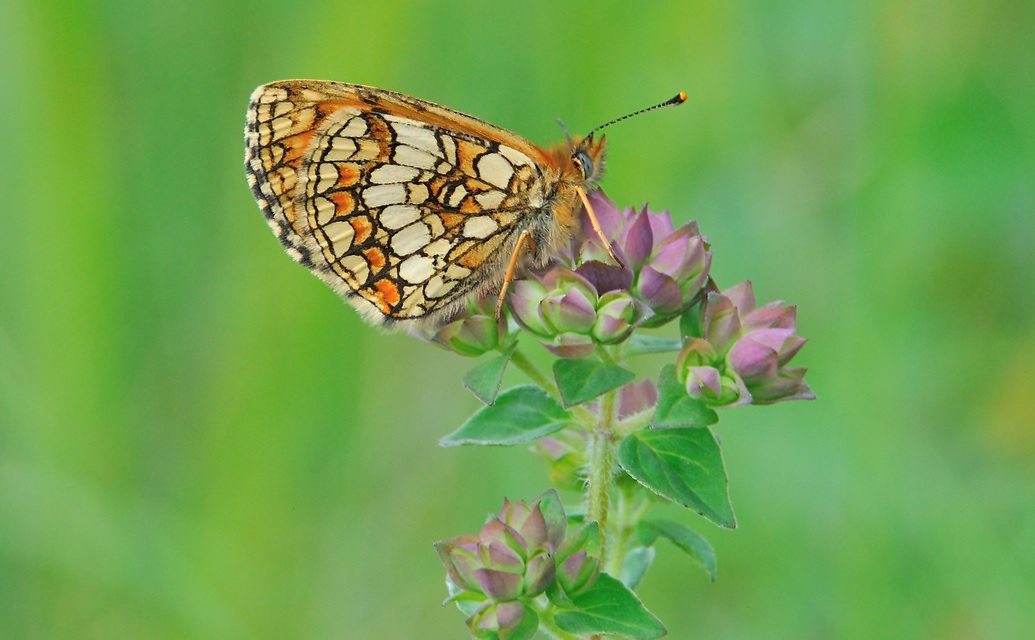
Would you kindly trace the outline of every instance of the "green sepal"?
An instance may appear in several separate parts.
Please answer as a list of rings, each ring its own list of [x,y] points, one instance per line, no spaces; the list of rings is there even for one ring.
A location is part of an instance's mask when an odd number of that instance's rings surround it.
[[[449,597],[443,602],[443,606],[453,602],[465,616],[470,617],[488,602],[488,598],[484,594],[463,589],[457,585],[447,576],[445,581]]]
[[[548,535],[548,539],[555,539],[559,538],[563,540],[567,531],[567,519],[563,505],[556,489],[549,489],[538,497],[539,509],[542,514],[547,527]]]
[[[590,521],[581,527],[578,531],[567,538],[563,543],[557,553],[557,557],[559,561],[563,561],[573,554],[581,550],[587,551],[588,555],[599,558],[601,549],[601,535],[599,523],[595,521]]]
[[[453,603],[461,613],[468,617],[472,616],[479,610],[484,607],[488,601],[487,597],[482,594],[477,594],[470,592],[463,592],[463,593],[455,595],[446,600],[443,604]]]
[[[506,603],[494,603],[489,606],[489,610],[477,612],[465,621],[473,636],[479,640],[532,640],[539,629],[539,616],[530,606],[525,605],[521,621],[517,627],[502,630],[496,629],[481,629],[477,628],[484,616],[493,614],[492,609]]]
[[[701,309],[700,304],[694,304],[683,311],[680,317],[680,333],[681,341],[684,346],[693,338],[703,337],[703,329],[701,325]]]
[[[524,615],[519,626],[514,629],[508,631],[505,635],[501,632],[499,636],[500,640],[530,640],[535,637],[540,625],[539,617],[536,611],[530,606],[526,606]]]

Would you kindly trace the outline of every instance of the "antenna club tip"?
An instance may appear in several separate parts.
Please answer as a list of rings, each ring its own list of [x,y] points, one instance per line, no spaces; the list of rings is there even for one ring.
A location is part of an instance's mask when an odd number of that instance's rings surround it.
[[[684,91],[680,91],[676,97],[676,101],[679,103],[684,103],[687,99],[687,95]]]

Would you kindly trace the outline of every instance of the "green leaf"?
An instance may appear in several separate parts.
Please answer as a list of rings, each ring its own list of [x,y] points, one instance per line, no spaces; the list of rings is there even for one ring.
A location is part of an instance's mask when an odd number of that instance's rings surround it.
[[[650,520],[639,523],[639,538],[642,545],[649,546],[660,536],[668,539],[688,555],[707,572],[712,582],[716,579],[717,567],[715,553],[709,542],[701,535],[686,525],[677,522],[666,520]]]
[[[562,359],[554,361],[553,372],[565,407],[571,407],[589,401],[607,392],[620,387],[635,379],[634,373],[620,366],[586,358],[574,359]]]
[[[625,585],[631,589],[635,589],[653,562],[656,552],[653,547],[648,546],[634,548],[627,553],[624,559],[619,578]]]
[[[679,339],[645,335],[634,333],[624,344],[622,353],[627,356],[631,356],[647,354],[676,352],[680,351],[682,347],[682,343]]]
[[[728,494],[728,482],[719,446],[710,430],[695,428],[681,428],[659,430],[647,429],[632,434],[624,439],[619,448],[618,460],[625,471],[644,486],[660,495],[692,509],[722,527],[734,529],[736,524]]]
[[[659,375],[658,390],[658,403],[651,423],[655,428],[662,429],[689,427],[705,427],[718,422],[718,416],[715,411],[702,402],[687,395],[685,386],[681,384],[676,376],[674,365],[665,365]]]
[[[458,429],[440,440],[441,446],[453,446],[465,444],[496,445],[512,445],[531,441],[553,433],[567,425],[571,416],[558,402],[539,387],[534,385],[523,385],[509,389],[498,396],[494,405],[482,407]]]
[[[560,612],[555,617],[555,623],[561,629],[569,633],[586,636],[607,634],[645,640],[659,638],[668,632],[658,619],[644,607],[636,595],[617,579],[602,573],[591,587],[573,598],[575,609]]]
[[[476,366],[465,375],[462,382],[464,387],[468,389],[480,400],[487,405],[493,404],[499,391],[506,367],[515,348],[516,343],[503,353],[492,357]]]

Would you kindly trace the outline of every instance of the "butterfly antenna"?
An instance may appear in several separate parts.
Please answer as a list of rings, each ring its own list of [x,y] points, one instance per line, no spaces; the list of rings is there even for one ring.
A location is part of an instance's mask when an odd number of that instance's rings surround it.
[[[562,129],[565,134],[566,140],[570,149],[573,145],[573,142],[569,130],[563,122],[561,118],[557,118],[557,122]]]
[[[598,131],[604,128],[635,116],[664,107],[678,105],[686,101],[687,97],[686,93],[681,91],[677,95],[670,99],[646,108],[621,116],[596,127],[589,132],[586,137],[590,138]]]

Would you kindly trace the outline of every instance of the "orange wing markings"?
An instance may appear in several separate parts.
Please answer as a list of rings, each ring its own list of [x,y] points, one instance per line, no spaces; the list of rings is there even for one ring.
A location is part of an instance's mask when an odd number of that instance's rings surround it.
[[[352,187],[358,183],[361,177],[361,168],[354,163],[346,162],[335,163],[339,176],[336,186],[341,189],[347,189]]]
[[[345,217],[351,214],[355,209],[355,203],[351,192],[345,190],[333,191],[329,196],[330,200],[335,204],[335,215],[341,217]]]
[[[355,231],[354,240],[354,245],[362,245],[369,239],[374,229],[373,223],[369,216],[363,215],[354,215],[349,217],[348,221]]]
[[[478,173],[474,165],[475,161],[482,155],[489,150],[485,147],[462,139],[457,142],[457,167],[464,173],[470,176],[477,176]]]
[[[387,316],[391,314],[394,308],[398,305],[401,298],[400,292],[397,284],[391,280],[386,278],[382,278],[374,282],[372,286],[364,287],[359,290],[360,295],[367,300],[375,305],[381,313]]]
[[[467,196],[462,202],[458,210],[461,214],[474,215],[482,213],[484,210],[481,206],[475,199],[473,196]]]
[[[443,226],[448,230],[452,230],[460,226],[466,218],[466,216],[456,213],[444,212],[439,214],[438,214]]]
[[[384,253],[379,247],[371,247],[363,250],[363,254],[367,261],[372,274],[378,274],[386,265],[386,258]]]

